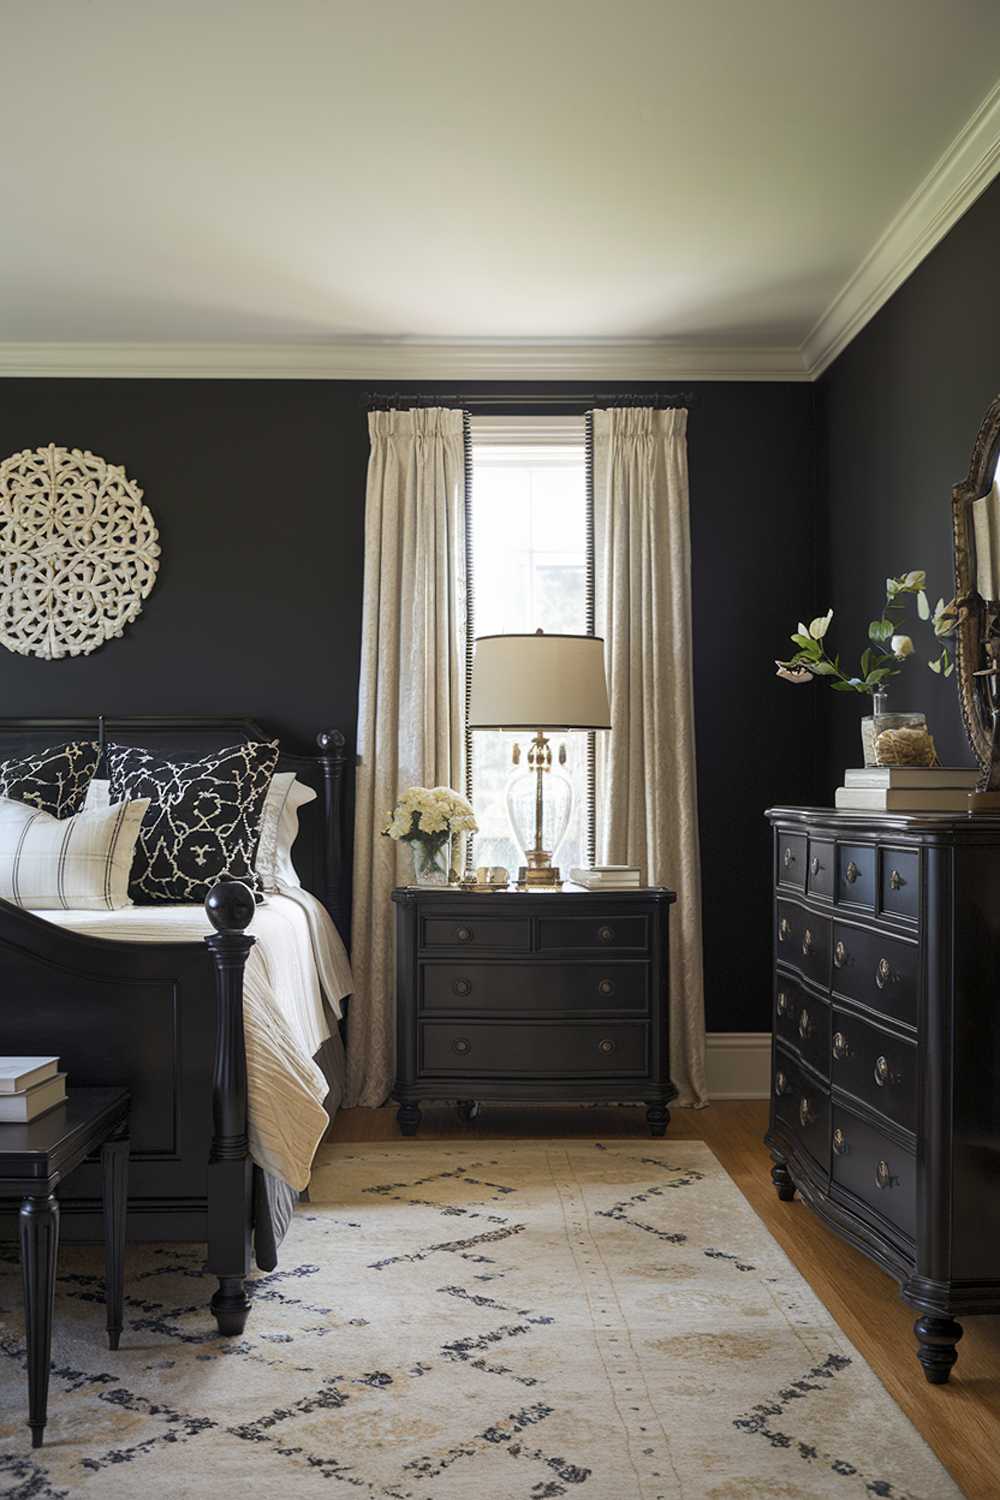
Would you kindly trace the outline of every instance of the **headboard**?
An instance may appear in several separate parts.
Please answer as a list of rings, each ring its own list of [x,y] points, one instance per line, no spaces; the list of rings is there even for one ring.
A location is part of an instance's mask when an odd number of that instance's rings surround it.
[[[166,758],[196,759],[235,743],[276,738],[250,717],[98,716],[90,717],[24,719],[0,717],[0,761],[75,739],[91,739],[103,744],[112,741],[145,748]],[[345,769],[348,763],[343,734],[334,729],[317,734],[317,752],[313,756],[279,752],[278,771],[291,771],[317,792],[317,799],[299,810],[299,834],[294,847],[294,863],[304,887],[323,902],[348,945],[350,920],[350,873],[344,854]]]

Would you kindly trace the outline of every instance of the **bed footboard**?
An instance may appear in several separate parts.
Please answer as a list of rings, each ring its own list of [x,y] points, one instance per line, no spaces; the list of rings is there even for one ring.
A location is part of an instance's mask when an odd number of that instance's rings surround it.
[[[210,1304],[222,1335],[240,1335],[244,1330],[250,1306],[244,1283],[250,1269],[253,1195],[252,1168],[248,1142],[248,1100],[243,1008],[243,982],[246,962],[255,939],[245,931],[254,917],[255,904],[252,892],[238,881],[223,881],[213,888],[205,902],[206,911],[216,931],[205,939],[215,963],[217,1002],[216,1042],[212,1082],[213,1133],[207,1176],[208,1271],[219,1278],[219,1286]]]

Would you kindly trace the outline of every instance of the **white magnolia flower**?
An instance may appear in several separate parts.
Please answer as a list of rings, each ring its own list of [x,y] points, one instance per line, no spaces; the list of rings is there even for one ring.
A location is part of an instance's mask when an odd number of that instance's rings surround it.
[[[797,685],[811,681],[813,674],[805,668],[793,668],[780,661],[776,661],[777,677]]]
[[[833,608],[828,610],[825,616],[817,617],[810,622],[808,630],[808,634],[815,640],[821,640],[826,634],[833,617]]]
[[[913,652],[914,648],[913,641],[909,635],[902,634],[894,635],[891,639],[890,646],[893,653],[896,657],[902,659],[907,657]]]

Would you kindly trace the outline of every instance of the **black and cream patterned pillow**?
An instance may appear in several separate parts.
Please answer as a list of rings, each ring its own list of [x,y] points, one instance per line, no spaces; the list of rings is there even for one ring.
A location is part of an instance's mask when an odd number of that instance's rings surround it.
[[[129,893],[138,904],[201,902],[221,876],[227,875],[260,890],[254,864],[264,804],[277,761],[278,741],[245,743],[214,752],[195,762],[172,762],[157,757],[145,750],[113,744],[106,748],[110,803],[148,797],[151,804],[144,818],[134,858]]]
[[[96,770],[101,750],[96,742],[85,741],[68,743],[40,750],[32,755],[0,762],[0,796],[32,805],[60,819],[74,815],[82,809],[89,784]]]

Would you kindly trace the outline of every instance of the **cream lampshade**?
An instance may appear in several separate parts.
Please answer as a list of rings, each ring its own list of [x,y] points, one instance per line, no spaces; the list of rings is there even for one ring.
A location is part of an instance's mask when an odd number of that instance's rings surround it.
[[[611,728],[602,639],[588,636],[537,633],[481,637],[476,641],[467,720],[471,729],[497,729],[534,731],[527,757],[528,771],[534,774],[534,846],[528,849],[526,836],[520,835],[528,863],[520,869],[518,884],[523,888],[560,887],[560,871],[552,866],[552,851],[544,848],[543,825],[545,775],[552,770],[552,750],[544,731],[591,731]],[[515,746],[515,765],[520,753]]]

